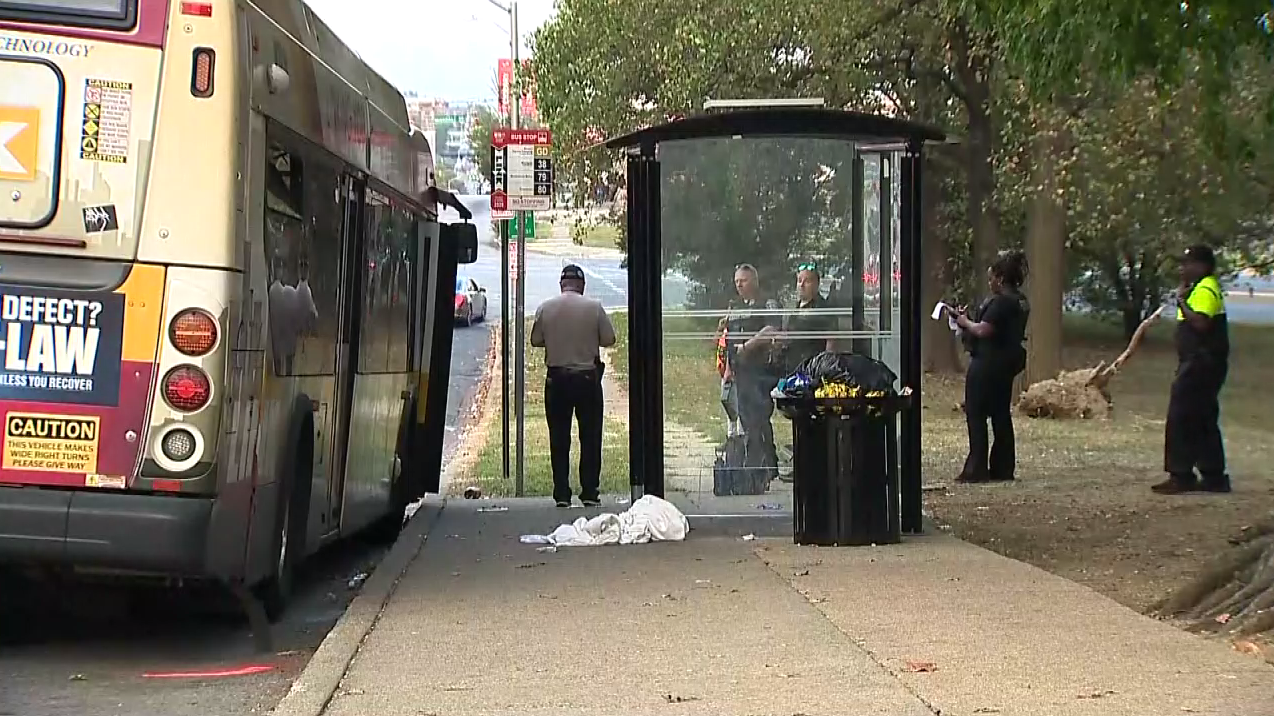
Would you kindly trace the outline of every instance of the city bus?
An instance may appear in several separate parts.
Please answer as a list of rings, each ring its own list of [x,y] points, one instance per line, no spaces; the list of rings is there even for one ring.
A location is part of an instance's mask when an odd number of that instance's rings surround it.
[[[438,489],[452,332],[452,290],[457,264],[476,261],[476,230],[471,223],[440,225],[431,151],[421,132],[410,129],[403,95],[363,62],[300,0],[0,0],[0,476],[0,567],[165,581],[216,580],[261,599],[272,618],[284,610],[297,566],[323,546],[357,532],[392,541],[402,527],[406,505]]]

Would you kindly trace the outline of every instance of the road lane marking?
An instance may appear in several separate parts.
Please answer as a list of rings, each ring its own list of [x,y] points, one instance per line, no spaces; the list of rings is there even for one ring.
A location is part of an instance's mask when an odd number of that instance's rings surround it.
[[[601,281],[607,287],[619,295],[627,297],[626,289],[622,288],[605,276],[597,271],[583,265],[580,266],[586,275]]]

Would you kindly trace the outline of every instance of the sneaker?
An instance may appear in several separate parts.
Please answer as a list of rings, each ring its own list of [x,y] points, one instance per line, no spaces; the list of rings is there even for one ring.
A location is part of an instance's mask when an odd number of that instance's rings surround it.
[[[601,500],[598,498],[590,498],[586,499],[580,499],[584,507],[597,507],[601,505]]]
[[[570,500],[556,500],[556,506],[560,508],[570,508],[571,504]]]

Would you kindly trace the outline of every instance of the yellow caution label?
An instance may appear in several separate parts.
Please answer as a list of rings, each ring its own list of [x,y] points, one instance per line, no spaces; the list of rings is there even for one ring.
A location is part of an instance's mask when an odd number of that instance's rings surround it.
[[[3,452],[3,465],[4,469],[55,472],[94,474],[97,470],[100,419],[95,416],[72,416],[25,413],[9,413],[5,419],[5,436]]]

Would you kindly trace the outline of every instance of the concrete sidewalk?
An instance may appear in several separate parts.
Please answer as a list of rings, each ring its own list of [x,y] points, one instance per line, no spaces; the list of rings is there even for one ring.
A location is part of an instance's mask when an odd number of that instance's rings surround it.
[[[548,554],[517,542],[520,534],[546,532],[583,511],[561,511],[542,501],[451,501],[433,524],[423,547],[415,520],[394,551],[409,555],[397,587],[365,638],[338,626],[276,714],[349,716],[490,715],[618,716],[622,715],[743,716],[1052,714],[1154,716],[1185,713],[1237,716],[1274,715],[1274,668],[1135,613],[1081,586],[940,534],[911,538],[901,545],[858,548],[797,548],[787,539],[741,540],[746,523],[700,522],[685,543],[567,549]],[[507,512],[477,512],[496,505],[508,506]],[[343,675],[337,653],[347,653]]]

